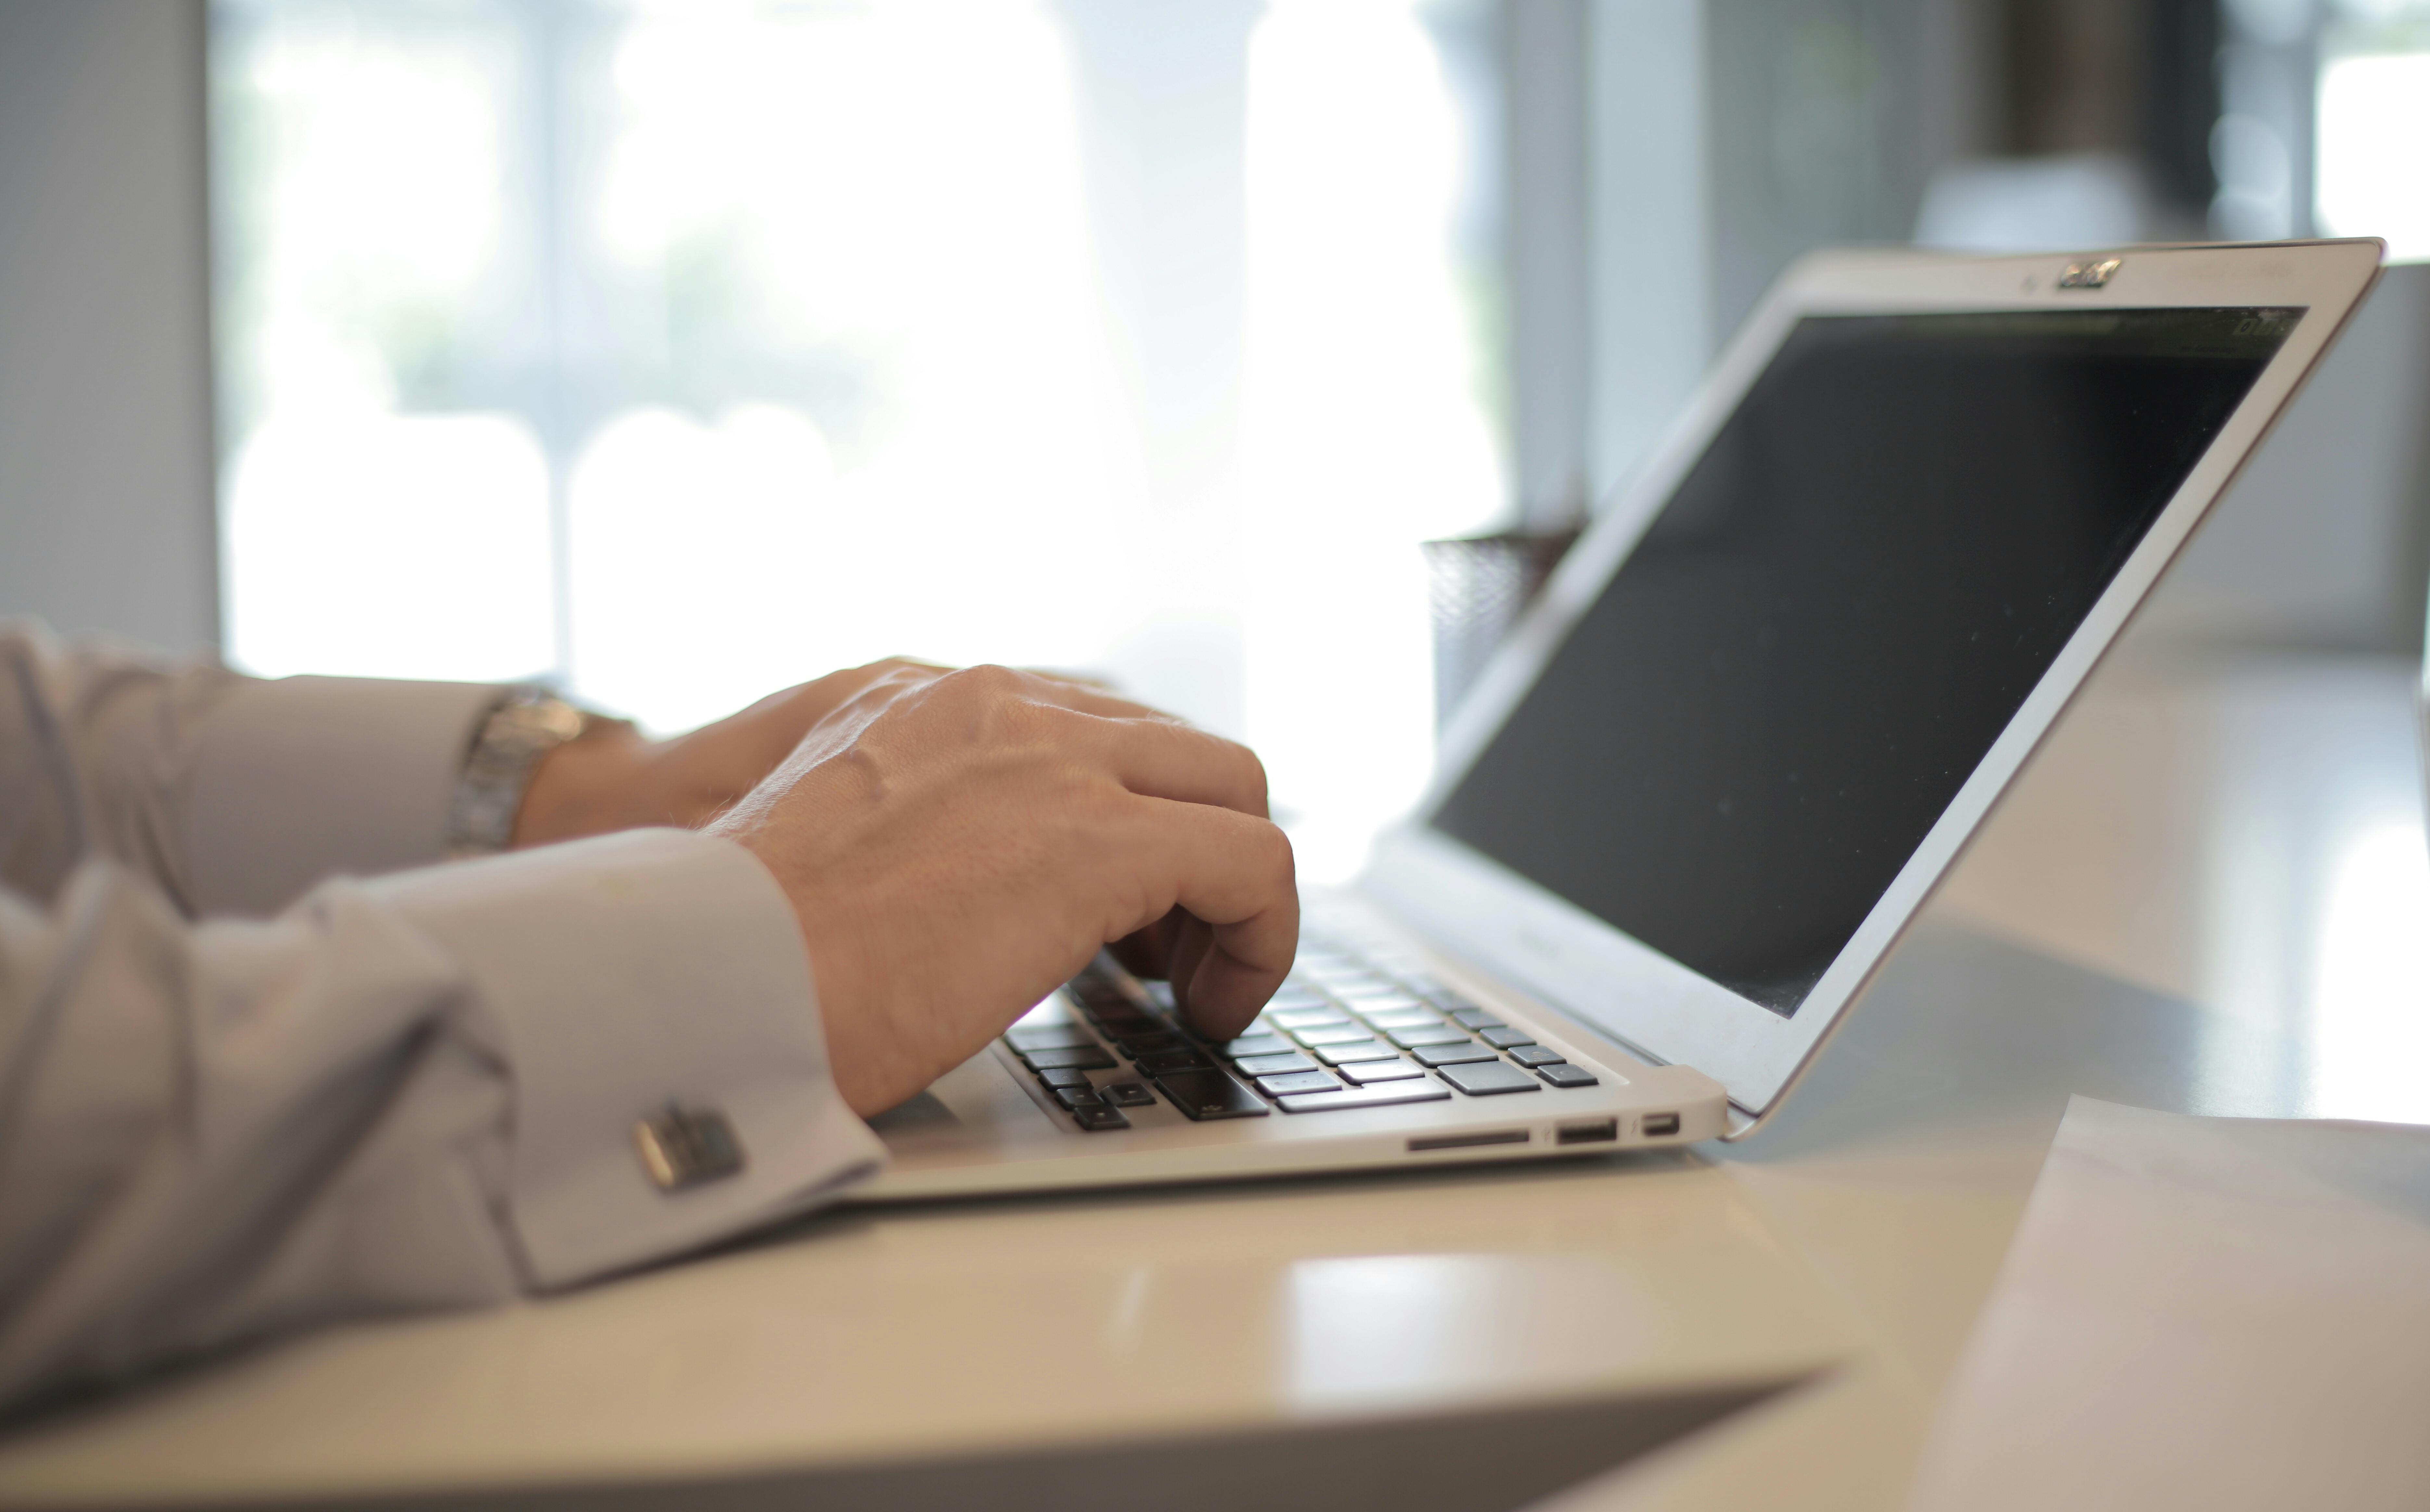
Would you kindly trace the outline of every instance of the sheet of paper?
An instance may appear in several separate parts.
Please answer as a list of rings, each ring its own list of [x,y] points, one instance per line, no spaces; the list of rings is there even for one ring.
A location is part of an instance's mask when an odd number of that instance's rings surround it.
[[[2373,1509],[2430,1507],[2430,1129],[2407,1125],[2201,1118],[2151,1112],[2077,1097],[2069,1108],[1951,1390],[1914,1489],[1914,1512],[2176,1507]]]

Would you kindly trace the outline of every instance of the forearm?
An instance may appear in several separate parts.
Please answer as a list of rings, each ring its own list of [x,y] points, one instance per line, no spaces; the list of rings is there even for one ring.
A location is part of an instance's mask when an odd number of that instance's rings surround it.
[[[113,1378],[156,1361],[319,1319],[492,1301],[676,1254],[812,1205],[878,1162],[882,1149],[834,1093],[797,930],[781,895],[749,856],[716,840],[660,831],[318,890],[276,921],[190,925],[136,875],[103,862],[83,869],[49,913],[0,898],[0,1404],[63,1383]],[[740,1173],[686,1191],[659,1191],[636,1156],[632,1125],[673,1103],[720,1111],[747,1157]]]

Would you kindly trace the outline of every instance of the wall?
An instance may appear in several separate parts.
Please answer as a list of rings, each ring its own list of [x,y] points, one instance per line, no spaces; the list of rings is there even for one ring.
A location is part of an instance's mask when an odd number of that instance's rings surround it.
[[[210,647],[218,639],[208,364],[203,0],[0,0],[0,615],[34,614],[67,631],[102,631],[185,652]]]
[[[2422,419],[2430,408],[2430,263],[2390,266],[2338,341],[2156,590],[2137,625],[2139,640],[2156,645],[2384,652],[2412,656],[2422,644],[2425,579],[2430,568],[2430,451],[2424,451]]]

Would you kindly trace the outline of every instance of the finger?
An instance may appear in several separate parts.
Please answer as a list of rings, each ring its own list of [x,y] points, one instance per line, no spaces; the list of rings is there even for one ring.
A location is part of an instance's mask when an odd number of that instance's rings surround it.
[[[1132,792],[1147,797],[1217,806],[1263,819],[1268,817],[1267,780],[1261,761],[1244,746],[1190,725],[1157,721],[1103,719],[1064,709],[1069,718],[1054,734],[1073,756],[1093,763]]]
[[[1213,948],[1213,932],[1210,926],[1186,913],[1179,913],[1178,921],[1171,930],[1165,972],[1168,981],[1177,984],[1188,984],[1193,980],[1199,968]],[[1181,989],[1176,986],[1176,1003]]]
[[[1131,808],[1120,863],[1133,868],[1132,882],[1170,906],[1181,907],[1207,929],[1208,944],[1185,975],[1173,981],[1176,1001],[1202,1032],[1229,1038],[1248,1023],[1280,986],[1295,954],[1298,932],[1298,901],[1290,845],[1279,828],[1261,819],[1208,805],[1146,798]]]

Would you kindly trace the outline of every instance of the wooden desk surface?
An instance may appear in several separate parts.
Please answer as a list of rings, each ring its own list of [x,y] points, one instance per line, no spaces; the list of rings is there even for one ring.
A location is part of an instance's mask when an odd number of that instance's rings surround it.
[[[2430,1118],[2430,1093],[2384,1074],[2385,1047],[2424,996],[2430,942],[2388,900],[2428,899],[2405,668],[2343,663],[2104,673],[1781,1120],[1750,1143],[1696,1157],[1004,1203],[824,1217],[747,1247],[580,1293],[493,1313],[350,1327],[258,1353],[0,1442],[0,1504],[234,1500],[714,1476],[1378,1418],[1474,1407],[1806,1382],[1623,1466],[1562,1499],[1573,1507],[1894,1504],[2070,1092],[2199,1111]]]

